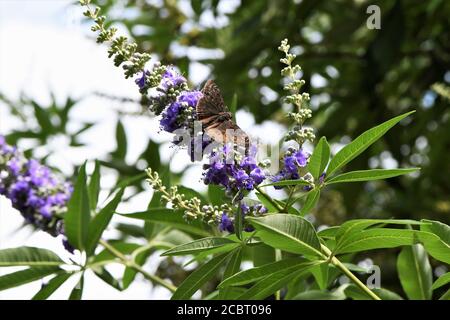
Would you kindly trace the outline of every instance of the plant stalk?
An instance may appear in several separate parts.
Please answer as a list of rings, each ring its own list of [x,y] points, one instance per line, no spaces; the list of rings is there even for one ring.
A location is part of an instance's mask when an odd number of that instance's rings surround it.
[[[354,275],[340,260],[335,257],[331,258],[331,263],[337,267],[339,269],[348,277],[362,290],[374,300],[380,300],[382,299],[371,290]],[[331,257],[331,256],[332,252],[326,246],[322,244],[321,247],[322,251],[328,256]]]
[[[135,270],[143,275],[147,279],[151,281],[152,283],[160,285],[164,287],[173,293],[178,289],[171,284],[160,278],[145,271],[140,265],[129,259],[119,251],[116,249],[106,241],[101,239],[99,242],[103,247],[116,257],[120,259],[123,264]]]

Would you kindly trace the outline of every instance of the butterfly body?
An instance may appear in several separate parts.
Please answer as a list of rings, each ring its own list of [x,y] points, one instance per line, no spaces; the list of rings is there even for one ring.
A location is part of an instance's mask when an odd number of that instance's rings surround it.
[[[236,145],[244,147],[248,151],[250,140],[247,134],[237,125],[233,122],[231,114],[225,104],[222,96],[220,90],[213,80],[208,80],[201,91],[203,95],[199,100],[196,107],[197,118],[202,124],[203,129],[206,134],[215,141],[221,143],[227,143],[231,142]]]

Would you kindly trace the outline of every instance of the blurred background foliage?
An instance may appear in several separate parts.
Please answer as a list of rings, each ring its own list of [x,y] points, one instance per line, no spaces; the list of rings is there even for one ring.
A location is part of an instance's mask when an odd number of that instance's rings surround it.
[[[193,65],[206,67],[209,73],[208,78],[215,78],[228,102],[236,93],[240,108],[252,113],[257,123],[272,121],[288,125],[284,116],[288,108],[283,104],[278,45],[282,39],[289,38],[306,82],[304,90],[310,93],[313,117],[309,124],[315,127],[317,137],[326,136],[335,148],[351,140],[364,131],[399,114],[414,109],[418,110],[409,120],[394,128],[379,142],[348,165],[347,171],[369,168],[421,166],[422,170],[417,176],[396,178],[380,182],[344,184],[326,190],[314,214],[317,224],[337,225],[350,218],[390,218],[433,219],[450,223],[450,132],[449,128],[450,100],[432,90],[433,83],[450,83],[450,1],[440,0],[344,1],[296,0],[186,0],[182,1],[168,0],[94,0],[112,24],[125,28],[143,51],[150,52],[154,59],[177,66],[186,75],[192,76]],[[24,125],[6,136],[9,143],[15,143],[21,139],[33,139],[43,146],[52,136],[61,134],[68,137],[72,147],[83,146],[78,137],[96,123],[86,123],[76,130],[67,130],[71,108],[78,102],[68,98],[64,104],[40,105],[26,96],[15,102],[0,96],[11,112]],[[134,163],[126,162],[127,148],[127,132],[119,119],[116,129],[117,149],[101,159],[102,165],[117,172],[117,185],[130,183],[139,191],[143,190],[143,169],[149,166],[163,174],[167,183],[179,184],[183,172],[176,174],[170,172],[169,164],[161,162],[157,142],[149,141],[146,149]],[[148,224],[143,228],[121,223],[117,226],[125,238],[129,236],[147,238],[160,227]],[[383,264],[387,275],[395,278],[395,255],[389,255],[385,249],[379,256],[370,254],[375,263]],[[381,7],[381,30],[369,30],[366,25],[368,4]],[[176,269],[160,268],[160,272],[181,273],[180,268],[168,261]],[[221,199],[217,190],[209,190],[209,199]],[[33,155],[34,149],[30,148],[27,155]]]
[[[187,75],[193,63],[201,63],[210,69],[210,78],[216,79],[228,102],[235,92],[239,98],[239,107],[250,111],[258,123],[269,119],[285,123],[280,76],[279,52],[275,50],[283,38],[289,38],[304,72],[305,90],[311,94],[314,116],[311,124],[317,129],[317,137],[324,135],[335,143],[345,143],[367,129],[405,111],[416,109],[417,113],[404,126],[398,126],[379,143],[350,164],[348,170],[387,166],[419,166],[423,169],[416,179],[403,178],[391,179],[381,183],[351,184],[331,190],[316,214],[322,222],[333,225],[351,217],[366,217],[429,218],[450,222],[450,179],[450,156],[449,101],[432,91],[431,86],[437,82],[450,82],[450,2],[442,0],[422,1],[350,1],[290,0],[268,1],[198,0],[184,1],[96,0],[113,23],[123,25],[144,51],[154,53],[163,63],[176,65]],[[373,3],[381,8],[381,30],[371,30],[366,27],[367,7]]]

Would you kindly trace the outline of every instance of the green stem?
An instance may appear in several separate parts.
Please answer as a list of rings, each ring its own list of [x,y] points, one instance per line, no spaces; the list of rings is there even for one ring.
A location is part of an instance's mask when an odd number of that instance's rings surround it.
[[[178,289],[171,284],[158,277],[147,272],[138,264],[131,260],[130,260],[124,255],[103,239],[98,242],[107,250],[112,254],[121,260],[123,264],[135,270],[143,275],[147,279],[156,284],[158,284],[164,287],[173,293]]]
[[[280,249],[275,249],[275,261],[279,261],[282,260],[282,256],[281,251]],[[275,294],[275,300],[281,300],[281,291],[279,290],[277,290]]]
[[[331,263],[337,267],[339,269],[351,280],[362,290],[367,294],[374,300],[380,300],[382,299],[371,290],[354,275],[340,260],[335,257],[332,256],[332,252],[326,246],[322,244],[321,247],[322,251],[329,257],[331,257]]]
[[[268,195],[260,187],[256,186],[255,189],[267,200],[275,207],[280,211],[278,212],[283,212],[287,213],[283,208]]]

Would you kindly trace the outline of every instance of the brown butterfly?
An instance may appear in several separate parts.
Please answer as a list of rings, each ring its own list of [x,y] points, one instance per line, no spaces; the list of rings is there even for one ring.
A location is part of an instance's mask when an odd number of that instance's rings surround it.
[[[203,130],[210,138],[219,143],[227,143],[231,142],[240,147],[244,147],[246,152],[248,151],[250,140],[249,136],[237,125],[232,121],[232,115],[225,104],[222,96],[220,90],[213,80],[208,80],[201,91],[203,95],[197,103],[196,108],[197,118],[202,124]]]

